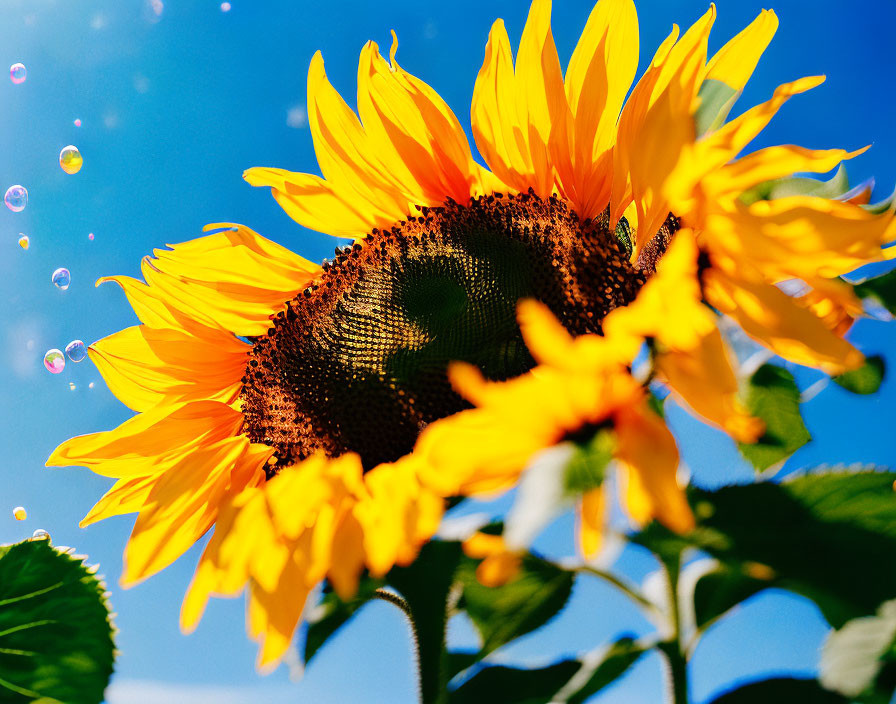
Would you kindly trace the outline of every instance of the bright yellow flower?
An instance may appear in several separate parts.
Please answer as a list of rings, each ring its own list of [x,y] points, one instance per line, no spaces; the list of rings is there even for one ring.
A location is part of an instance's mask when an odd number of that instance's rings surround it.
[[[550,32],[550,0],[533,1],[515,59],[502,21],[494,23],[473,92],[471,128],[487,169],[476,161],[459,120],[432,88],[397,64],[395,35],[387,62],[372,41],[360,53],[356,114],[328,82],[319,52],[312,60],[307,83],[309,124],[322,176],[262,167],[245,172],[250,184],[270,187],[282,209],[303,226],[356,240],[322,268],[240,226],[209,226],[221,231],[155,253],[141,264],[143,280],[109,276],[123,288],[141,323],[90,345],[90,355],[115,395],[139,415],[113,430],[68,440],[51,455],[48,465],[80,464],[118,480],[83,521],[139,513],[125,556],[124,582],[133,584],[168,565],[215,526],[184,607],[183,624],[192,628],[210,594],[233,595],[249,586],[250,632],[262,643],[261,662],[273,663],[282,655],[301,616],[303,596],[323,578],[348,595],[365,567],[376,575],[410,561],[438,524],[444,495],[506,490],[536,453],[602,423],[614,428],[626,507],[638,522],[655,518],[680,531],[693,522],[675,477],[678,453],[665,424],[646,407],[645,390],[628,369],[645,340],[651,345],[657,370],[685,405],[741,440],[753,440],[762,429],[738,403],[736,378],[708,303],[780,355],[833,372],[860,364],[862,356],[842,338],[861,306],[836,276],[882,255],[881,246],[896,235],[892,215],[873,216],[858,206],[862,193],[840,201],[801,197],[747,204],[740,195],[764,179],[831,168],[854,153],[774,147],[736,158],[788,98],[821,82],[813,77],[780,87],[772,99],[724,125],[725,110],[700,137],[694,124],[705,86],[728,86],[730,104],[739,95],[778,25],[774,13],[766,12],[710,59],[706,52],[715,6],[681,36],[676,26],[632,90],[640,48],[633,0],[598,0],[564,74]],[[597,486],[580,498],[580,539],[585,555],[598,550],[606,497]],[[810,290],[795,299],[775,286],[789,279],[803,280]],[[522,307],[525,343],[515,315],[520,299],[541,301]],[[632,256],[620,240],[634,232]]]

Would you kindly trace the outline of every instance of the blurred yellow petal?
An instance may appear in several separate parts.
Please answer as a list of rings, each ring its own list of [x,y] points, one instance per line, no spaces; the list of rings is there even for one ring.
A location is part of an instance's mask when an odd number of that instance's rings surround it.
[[[603,487],[598,487],[584,493],[578,507],[578,527],[579,545],[584,559],[590,559],[596,556],[599,552],[603,542],[606,509],[605,494]]]

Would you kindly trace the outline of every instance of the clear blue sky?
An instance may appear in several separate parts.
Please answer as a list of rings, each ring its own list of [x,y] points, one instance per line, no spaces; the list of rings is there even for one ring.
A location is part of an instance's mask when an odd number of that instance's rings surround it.
[[[302,3],[291,0],[235,0],[226,15],[213,0],[167,0],[159,18],[140,0],[5,0],[0,25],[0,65],[25,62],[29,76],[22,86],[0,78],[0,188],[21,182],[31,193],[27,210],[17,214],[0,207],[0,448],[0,541],[20,540],[39,527],[98,562],[110,583],[121,651],[110,704],[294,702],[412,702],[414,689],[406,627],[388,604],[372,604],[319,655],[299,685],[290,684],[284,667],[266,678],[254,673],[255,646],[245,638],[242,600],[213,602],[196,634],[185,638],[177,629],[178,606],[199,554],[198,548],[151,581],[125,592],[117,586],[123,547],[133,519],[120,517],[81,531],[76,524],[110,482],[83,469],[43,469],[43,462],[55,445],[72,435],[114,427],[131,413],[110,394],[89,360],[51,376],[40,363],[45,350],[79,338],[89,343],[136,321],[115,286],[92,287],[101,274],[137,274],[140,258],[158,246],[195,237],[206,222],[240,221],[315,260],[330,254],[335,241],[301,229],[284,215],[265,191],[250,188],[239,176],[254,164],[316,172],[311,139],[303,115],[307,66],[314,51],[321,48],[331,80],[353,104],[358,50],[369,37],[388,47],[390,27],[399,32],[401,64],[436,87],[468,128],[472,88],[492,20],[503,16],[515,46],[528,8],[522,0],[399,1]],[[739,110],[768,97],[776,84],[804,75],[827,73],[826,85],[791,102],[759,141],[763,144],[796,142],[813,148],[875,146],[850,165],[855,182],[876,175],[880,199],[896,185],[896,143],[892,36],[896,7],[891,1],[781,0],[772,3],[782,27],[739,104]],[[695,659],[693,693],[699,703],[732,679],[776,671],[812,672],[825,627],[813,605],[795,597],[772,594],[758,598],[707,636]],[[892,428],[896,384],[889,380],[877,398],[852,398],[838,388],[827,389],[804,409],[816,439],[788,465],[861,462],[896,465]],[[598,584],[581,582],[563,618],[509,649],[506,655],[528,663],[582,651],[626,631],[644,632],[650,627],[619,598]],[[750,477],[729,441],[673,411],[674,425],[698,484],[709,486]],[[640,0],[642,66],[674,22],[687,26],[707,9],[703,0]],[[659,662],[647,658],[620,683],[593,699],[602,704],[658,701],[662,686]],[[564,64],[591,9],[590,0],[556,0],[553,32]],[[711,48],[717,48],[769,4],[748,0],[721,0]],[[896,332],[880,322],[861,322],[852,339],[868,352],[893,351]],[[553,555],[570,550],[571,521],[563,519],[538,544]],[[67,177],[57,165],[59,149],[76,143],[85,158],[81,173]],[[642,555],[627,552],[620,563],[631,576],[642,579],[653,567]],[[49,275],[60,265],[71,269],[72,285],[65,293],[52,287]],[[455,623],[452,642],[470,645],[470,629]],[[10,512],[19,503],[29,510],[27,522],[15,523]],[[20,231],[32,239],[28,252],[16,246]]]

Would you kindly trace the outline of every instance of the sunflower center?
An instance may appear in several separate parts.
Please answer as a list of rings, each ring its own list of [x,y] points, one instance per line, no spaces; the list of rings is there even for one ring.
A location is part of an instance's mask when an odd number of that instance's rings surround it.
[[[422,427],[468,406],[452,389],[445,373],[451,360],[463,360],[480,368],[488,379],[503,380],[525,373],[536,364],[524,344],[516,318],[516,303],[527,296],[545,302],[571,334],[599,333],[601,321],[610,310],[632,301],[645,279],[608,227],[607,218],[582,221],[557,198],[542,200],[530,193],[513,196],[496,195],[475,199],[465,206],[452,203],[428,209],[387,231],[374,230],[362,243],[340,251],[316,281],[275,317],[267,335],[254,342],[241,395],[248,437],[276,448],[270,473],[321,450],[333,457],[351,450],[360,454],[366,469],[396,459],[410,451]]]

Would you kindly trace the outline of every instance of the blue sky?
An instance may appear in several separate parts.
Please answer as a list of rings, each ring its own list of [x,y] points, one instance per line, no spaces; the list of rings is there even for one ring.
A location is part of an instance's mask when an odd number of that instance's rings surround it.
[[[383,602],[369,606],[320,653],[299,684],[290,683],[285,667],[264,678],[254,672],[255,647],[245,638],[242,600],[213,602],[197,632],[186,638],[177,631],[178,606],[199,554],[198,547],[151,581],[123,592],[118,586],[122,550],[133,519],[113,519],[81,531],[76,524],[110,482],[81,469],[51,470],[42,467],[52,447],[71,435],[114,427],[131,415],[108,391],[89,360],[51,376],[40,362],[45,351],[78,338],[88,343],[136,322],[120,291],[112,285],[94,289],[93,282],[104,274],[137,274],[140,258],[155,247],[196,237],[206,222],[240,221],[314,260],[330,255],[335,240],[300,228],[283,214],[265,191],[252,189],[240,179],[244,168],[258,165],[317,171],[304,113],[306,69],[314,50],[322,49],[330,79],[353,104],[357,55],[367,38],[388,46],[390,28],[399,32],[401,65],[437,88],[469,131],[469,100],[491,22],[502,16],[515,45],[528,5],[520,0],[333,2],[234,0],[227,14],[212,0],[167,0],[159,16],[142,0],[5,0],[0,28],[0,65],[24,62],[29,76],[22,86],[0,79],[0,187],[23,183],[31,194],[27,209],[17,214],[0,207],[0,407],[1,485],[0,541],[20,540],[39,527],[49,530],[56,544],[72,545],[100,564],[112,591],[121,652],[109,704],[291,702],[413,702],[414,686],[406,628],[398,614]],[[789,103],[755,146],[795,142],[814,148],[875,146],[849,165],[854,182],[876,175],[880,199],[896,186],[892,28],[896,23],[896,4],[883,0],[846,4],[838,0],[721,0],[711,48],[717,48],[766,6],[777,10],[782,26],[736,110],[766,99],[777,84],[805,75],[826,73],[827,84]],[[812,672],[826,627],[811,603],[777,592],[754,600],[708,635],[694,659],[693,695],[699,703],[732,679],[774,672]],[[790,465],[855,462],[896,465],[892,428],[896,383],[888,380],[878,397],[857,398],[830,387],[804,408],[815,440],[796,454]],[[582,652],[626,631],[646,632],[650,625],[601,584],[582,581],[562,619],[508,649],[507,656],[527,663]],[[729,441],[675,411],[672,420],[697,484],[711,486],[751,476]],[[642,66],[674,22],[687,26],[707,9],[703,0],[640,0]],[[663,687],[657,658],[646,658],[622,682],[593,699],[602,704],[658,701]],[[590,1],[556,0],[553,31],[564,64],[592,7]],[[870,320],[857,325],[851,337],[867,352],[889,352],[896,348],[894,327]],[[570,551],[571,520],[561,519],[538,544],[552,554]],[[59,149],[73,142],[85,156],[82,172],[68,177],[57,164]],[[642,579],[653,567],[645,556],[627,551],[620,564],[633,578]],[[61,265],[71,269],[72,285],[64,293],[50,284],[50,274]],[[471,645],[471,630],[460,622],[451,629],[453,643]],[[28,521],[14,523],[11,511],[16,504],[28,507]],[[27,252],[15,244],[20,232],[31,237]]]

